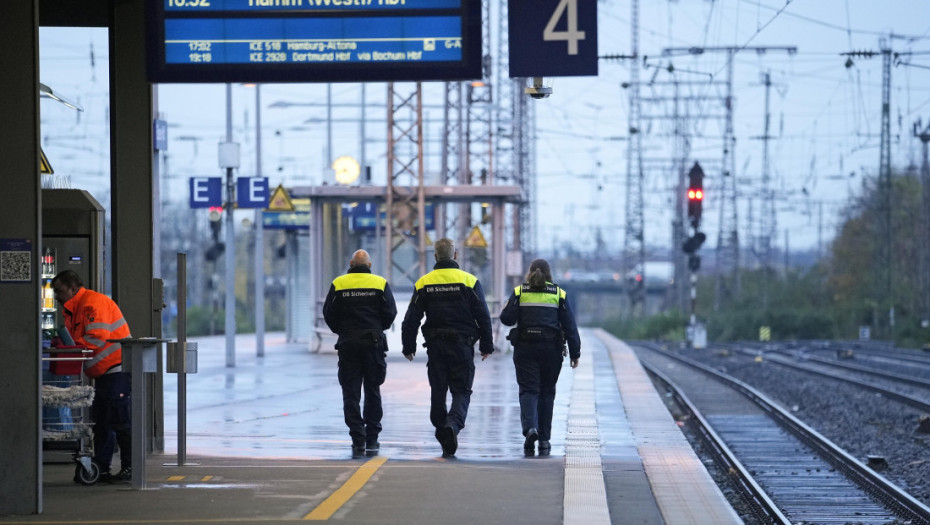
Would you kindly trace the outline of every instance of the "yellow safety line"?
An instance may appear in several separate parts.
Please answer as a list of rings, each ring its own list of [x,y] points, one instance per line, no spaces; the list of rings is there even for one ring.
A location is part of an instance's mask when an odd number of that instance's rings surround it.
[[[368,461],[363,465],[338,489],[312,511],[303,518],[305,520],[327,520],[361,489],[380,467],[387,461],[387,457],[378,456]]]
[[[180,481],[186,478],[186,476],[180,475],[176,475],[174,476],[170,476],[166,479],[169,481]]]

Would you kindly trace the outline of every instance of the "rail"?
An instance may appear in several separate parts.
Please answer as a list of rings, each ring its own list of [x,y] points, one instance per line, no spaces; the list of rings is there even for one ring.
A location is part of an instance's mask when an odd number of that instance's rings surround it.
[[[653,343],[643,343],[638,345],[650,349],[705,373],[732,387],[754,402],[788,431],[821,455],[827,461],[865,490],[875,495],[877,499],[894,511],[902,518],[911,520],[915,523],[930,523],[930,508],[922,503],[890,481],[856,459],[811,427],[807,425],[782,408],[758,390],[739,380],[692,359],[670,352]]]

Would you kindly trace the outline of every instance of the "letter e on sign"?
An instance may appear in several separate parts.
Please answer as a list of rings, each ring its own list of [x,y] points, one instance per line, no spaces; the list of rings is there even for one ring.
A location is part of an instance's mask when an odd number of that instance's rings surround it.
[[[189,179],[190,185],[190,208],[208,208],[214,206],[223,206],[221,195],[222,185],[222,181],[220,177],[193,177]]]
[[[265,208],[269,202],[268,177],[239,177],[237,180],[237,203],[239,208]]]
[[[598,75],[597,52],[597,0],[508,0],[510,77],[579,76],[594,76]]]

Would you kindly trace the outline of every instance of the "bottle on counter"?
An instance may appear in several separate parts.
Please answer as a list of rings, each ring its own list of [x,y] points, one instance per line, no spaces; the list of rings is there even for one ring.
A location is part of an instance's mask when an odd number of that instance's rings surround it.
[[[56,273],[56,268],[55,257],[50,247],[46,247],[44,255],[42,259],[42,274],[47,275],[54,276]]]
[[[42,308],[46,310],[55,310],[54,297],[54,292],[51,285],[51,280],[46,280],[45,285],[43,288],[43,297]]]

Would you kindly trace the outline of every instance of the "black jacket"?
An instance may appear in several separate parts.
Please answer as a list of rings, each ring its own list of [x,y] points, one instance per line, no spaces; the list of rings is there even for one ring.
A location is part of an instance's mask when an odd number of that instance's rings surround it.
[[[367,332],[381,332],[391,326],[397,314],[396,304],[388,282],[382,277],[372,274],[367,266],[357,266],[349,269],[348,273],[338,277],[333,281],[323,306],[323,314],[325,322],[333,332],[339,335],[338,345],[346,340]]]
[[[493,354],[493,345],[490,316],[481,285],[475,276],[461,270],[455,261],[441,261],[436,263],[433,270],[419,279],[415,284],[415,289],[402,324],[403,354],[408,355],[416,352],[416,338],[421,319],[426,315],[426,321],[423,326],[423,333],[429,343],[430,334],[438,330],[449,330],[464,339],[473,338],[480,340],[479,349],[481,354]]]
[[[580,355],[580,338],[572,310],[565,291],[556,285],[548,282],[544,290],[532,290],[527,282],[514,290],[500,315],[500,322],[507,326],[517,325],[519,329],[541,329],[561,336],[551,342],[564,340],[568,346],[570,359],[578,359]],[[523,341],[530,345],[533,341]]]

